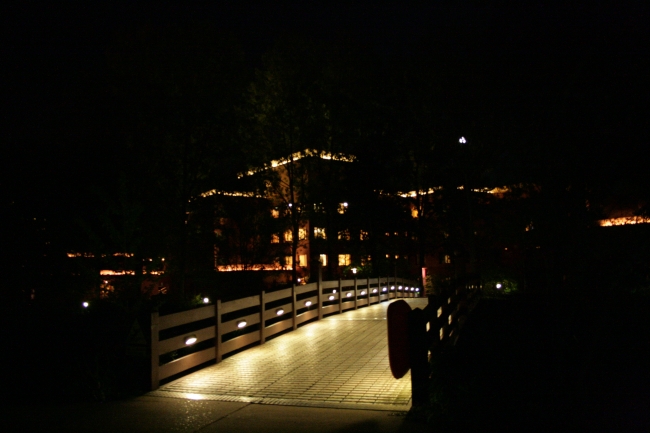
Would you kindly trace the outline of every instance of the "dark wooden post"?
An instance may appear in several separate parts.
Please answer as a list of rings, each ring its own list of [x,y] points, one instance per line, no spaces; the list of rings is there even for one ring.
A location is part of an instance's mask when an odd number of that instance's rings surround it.
[[[159,339],[159,313],[156,311],[151,314],[151,324],[150,328],[151,338],[151,391],[158,389],[159,385],[159,349],[158,345]]]
[[[215,337],[216,341],[215,348],[215,358],[217,363],[221,362],[223,350],[222,349],[222,340],[221,329],[222,331],[221,322],[221,301],[222,300],[218,299],[215,304]]]
[[[323,316],[323,305],[322,282],[322,265],[319,260],[318,265],[318,269],[317,292],[317,296],[318,316],[318,320],[322,320]]]
[[[296,288],[295,284],[292,284],[292,320],[293,330],[297,330],[297,313],[296,309],[297,309]]]
[[[265,342],[265,291],[262,291],[260,295],[260,344],[264,344]]]

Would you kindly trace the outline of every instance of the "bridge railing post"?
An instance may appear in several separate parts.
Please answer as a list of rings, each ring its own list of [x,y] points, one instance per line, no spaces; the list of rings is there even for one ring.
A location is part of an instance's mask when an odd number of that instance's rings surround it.
[[[338,291],[339,295],[338,300],[339,298],[339,314],[342,314],[343,310],[343,303],[342,282],[341,278],[339,278]]]
[[[296,288],[295,284],[292,284],[292,329],[295,330],[297,329],[297,301]]]
[[[266,336],[265,333],[265,291],[261,291],[260,296],[260,344],[264,344]]]
[[[318,319],[318,320],[322,320],[323,316],[323,296],[322,289],[323,291],[322,284],[322,273],[321,269],[322,265],[319,261],[318,269],[317,290]]]
[[[218,298],[214,306],[215,310],[215,359],[217,363],[221,362],[223,353],[222,346],[222,341],[221,310],[221,300]]]
[[[357,295],[358,297],[357,286],[357,277],[355,273],[354,280],[354,309],[357,310],[358,308],[358,302]]]
[[[156,311],[151,314],[151,322],[150,326],[151,338],[151,391],[158,389],[159,385],[159,330],[158,326],[159,322],[159,313]]]

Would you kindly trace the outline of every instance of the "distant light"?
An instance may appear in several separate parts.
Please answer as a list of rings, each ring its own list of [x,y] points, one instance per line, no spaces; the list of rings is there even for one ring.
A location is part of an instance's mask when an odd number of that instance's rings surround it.
[[[330,295],[328,299],[331,301],[335,299],[335,296],[331,295]]]
[[[395,286],[391,286],[391,291],[394,291],[395,290]]]
[[[496,286],[497,289],[501,289],[502,288],[502,284],[501,283],[497,283]]]
[[[203,302],[204,304],[208,304],[210,301],[208,297],[204,297],[206,298],[203,298]]]
[[[384,292],[388,291],[387,290],[387,287],[385,287],[381,290]]]
[[[343,205],[344,207],[348,207],[348,203],[346,202],[344,202]]]
[[[84,301],[82,304],[83,308],[88,308],[89,304],[88,302]]]
[[[398,290],[401,291],[402,290],[402,286],[398,286]]]
[[[467,141],[466,140],[464,137],[462,137],[459,139],[459,143],[462,144],[466,144]]]
[[[335,288],[332,293],[337,293],[337,291]]]
[[[374,288],[372,291],[372,293],[377,293],[378,290],[376,289],[378,288]]]
[[[241,321],[237,323],[237,327],[241,329],[242,328],[244,328],[247,324],[248,323],[244,320],[242,321]]]
[[[192,335],[185,338],[185,343],[188,347],[189,346],[193,344],[196,343],[197,339],[198,338],[194,335]]]
[[[353,268],[351,269],[353,274],[356,274],[357,272],[357,268]]]
[[[421,290],[418,288],[416,288],[415,291],[418,292]]]
[[[288,207],[292,207],[293,205],[294,204],[290,203],[289,202]]]
[[[307,301],[303,304],[307,307],[311,306],[312,305],[312,301],[309,300]]]
[[[362,291],[361,291],[360,295],[362,295],[362,296],[366,294],[366,291],[364,290]]]
[[[350,293],[349,291],[346,295],[346,297],[351,297],[352,295],[351,291]]]
[[[276,310],[276,315],[279,316],[283,315],[285,311],[283,310],[285,309],[280,308]]]
[[[297,281],[299,284],[301,282],[301,278],[298,278]]]

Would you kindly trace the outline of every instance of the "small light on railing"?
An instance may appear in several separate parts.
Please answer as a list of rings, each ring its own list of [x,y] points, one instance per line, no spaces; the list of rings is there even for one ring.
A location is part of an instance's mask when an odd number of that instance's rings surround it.
[[[352,295],[351,291],[350,293],[349,291],[346,295],[346,297],[351,297]]]
[[[364,290],[362,290],[360,294],[362,296],[366,294],[366,291]]]
[[[204,297],[206,298],[203,298],[203,302],[204,304],[208,304],[210,301],[208,297]]]
[[[391,291],[394,291],[395,290],[395,286],[391,286]]]
[[[193,344],[196,343],[197,339],[198,338],[194,335],[190,335],[185,338],[185,343],[188,347],[189,346]]]
[[[384,292],[387,292],[387,287],[385,287],[381,290]]]
[[[242,328],[244,328],[247,324],[248,323],[244,320],[242,321],[241,321],[237,323],[237,327],[241,329]]]
[[[304,305],[307,307],[308,307],[312,305],[312,301],[308,300],[309,301],[305,301]]]
[[[372,291],[372,293],[377,293],[378,290],[376,289],[378,288],[374,288]]]
[[[415,291],[418,292],[421,290],[418,288],[416,288]]]
[[[412,286],[410,290],[413,291],[414,291],[414,288]]]
[[[398,286],[398,290],[401,291],[402,290],[402,286]]]
[[[82,307],[84,308],[88,308],[89,306],[89,302],[84,301],[83,303],[82,301]]]
[[[337,293],[337,291],[335,288],[332,293]]]
[[[335,299],[335,296],[331,295],[330,295],[328,299],[331,301]]]
[[[276,310],[276,315],[279,316],[283,315],[285,311],[283,310],[285,309],[280,308]]]

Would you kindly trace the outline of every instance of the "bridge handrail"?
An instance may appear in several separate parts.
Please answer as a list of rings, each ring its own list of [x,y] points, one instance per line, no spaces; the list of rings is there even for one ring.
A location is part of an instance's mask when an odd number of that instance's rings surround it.
[[[161,380],[177,375],[202,364],[212,361],[220,362],[228,353],[246,348],[256,343],[263,344],[268,338],[287,330],[293,330],[309,321],[322,319],[326,315],[337,314],[397,298],[422,296],[422,289],[417,281],[391,277],[320,281],[267,293],[263,291],[257,295],[224,302],[217,300],[214,304],[182,312],[161,316],[157,312],[151,313],[151,390],[158,389]],[[161,363],[161,357],[197,345],[203,348],[171,361]],[[160,331],[167,331],[175,336],[161,338]],[[195,338],[194,342],[188,345],[188,338]],[[213,339],[215,344],[205,344]]]

